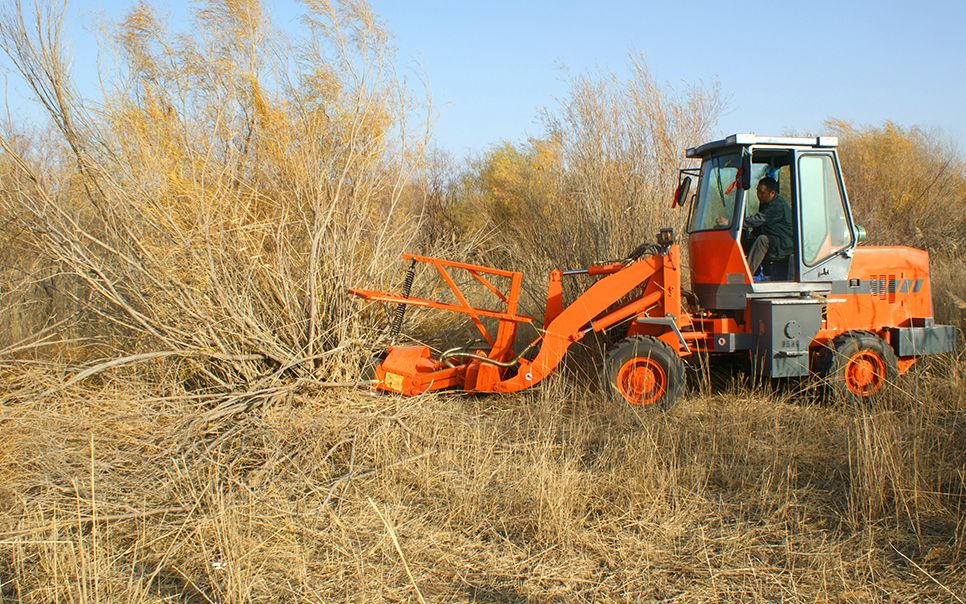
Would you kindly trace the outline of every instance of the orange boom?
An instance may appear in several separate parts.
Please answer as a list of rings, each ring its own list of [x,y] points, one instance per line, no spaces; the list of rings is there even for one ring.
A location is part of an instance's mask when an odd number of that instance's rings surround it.
[[[700,351],[713,360],[726,355],[747,358],[754,373],[766,377],[794,377],[814,373],[827,377],[842,394],[856,398],[871,397],[923,355],[953,351],[957,329],[933,323],[927,252],[903,247],[861,247],[865,231],[853,223],[835,149],[836,138],[769,138],[737,135],[688,150],[688,157],[702,160],[700,169],[683,169],[673,205],[689,205],[688,240],[691,261],[689,290],[683,289],[680,250],[670,229],[660,231],[656,244],[643,245],[621,262],[551,273],[544,321],[538,336],[519,355],[512,352],[518,325],[535,319],[517,313],[522,273],[405,254],[412,263],[402,295],[356,289],[349,292],[368,300],[399,304],[393,328],[398,333],[405,304],[462,312],[470,317],[488,345],[480,350],[452,349],[434,359],[428,346],[391,346],[374,369],[375,389],[408,395],[454,387],[470,392],[515,392],[538,383],[556,368],[571,345],[593,330],[620,329],[624,338],[607,352],[602,370],[605,385],[632,405],[667,406],[684,392],[685,359]],[[761,223],[765,205],[749,189],[764,178],[776,189],[773,203],[788,203],[790,242],[784,249],[769,248],[755,276],[749,267],[752,227]],[[409,297],[416,262],[432,264],[450,288],[456,304]],[[476,279],[501,302],[498,310],[472,307],[450,273],[461,270]],[[594,276],[594,283],[568,305],[563,298],[562,280],[577,275]],[[497,319],[495,334],[486,329],[482,318]],[[697,192],[689,198],[692,178],[698,178]]]

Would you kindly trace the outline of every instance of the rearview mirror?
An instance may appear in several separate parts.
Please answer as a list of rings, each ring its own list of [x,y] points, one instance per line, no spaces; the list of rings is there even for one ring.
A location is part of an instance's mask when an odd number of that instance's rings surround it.
[[[751,187],[751,173],[752,169],[751,154],[747,153],[742,156],[742,159],[740,173],[740,185],[743,190],[749,190]]]
[[[689,193],[691,184],[691,176],[686,176],[679,184],[674,194],[674,197],[672,203],[672,208],[681,207],[684,205]]]

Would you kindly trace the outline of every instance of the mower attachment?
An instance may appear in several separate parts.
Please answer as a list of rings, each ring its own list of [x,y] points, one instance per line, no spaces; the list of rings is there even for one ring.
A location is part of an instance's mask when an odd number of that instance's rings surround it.
[[[366,300],[439,309],[468,314],[489,346],[489,350],[463,351],[448,351],[438,360],[431,359],[429,346],[391,346],[384,359],[375,369],[376,389],[411,395],[461,385],[466,391],[491,392],[513,363],[512,345],[520,322],[532,323],[535,318],[517,314],[518,301],[522,280],[522,273],[502,270],[426,257],[403,254],[404,259],[434,265],[457,300],[456,304],[368,290],[350,288],[349,292]],[[504,306],[501,310],[492,310],[472,307],[448,271],[452,269],[466,271],[497,297]],[[482,317],[499,319],[496,334],[491,334],[483,324]],[[493,284],[490,276],[509,278],[509,290],[502,290]]]

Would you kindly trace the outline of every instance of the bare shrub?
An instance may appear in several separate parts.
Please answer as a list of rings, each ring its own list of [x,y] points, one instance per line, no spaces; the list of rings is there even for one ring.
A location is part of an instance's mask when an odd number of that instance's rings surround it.
[[[54,122],[60,158],[41,162],[17,149],[9,132],[1,138],[6,154],[26,176],[4,186],[2,210],[14,218],[36,256],[70,281],[62,291],[119,351],[167,350],[205,358],[197,367],[207,384],[249,382],[270,372],[316,373],[328,377],[352,374],[355,368],[341,363],[346,347],[359,341],[361,328],[345,289],[361,282],[378,282],[387,262],[415,232],[419,218],[401,220],[396,216],[409,176],[419,167],[428,130],[427,108],[418,106],[394,67],[390,35],[363,2],[306,3],[303,38],[287,42],[270,25],[259,2],[210,0],[196,9],[191,35],[173,35],[152,7],[140,3],[112,31],[120,67],[104,81],[108,94],[98,103],[82,100],[73,90],[62,43],[62,6],[41,5],[36,21],[17,3],[5,14],[0,31],[4,48]]]
[[[843,171],[854,215],[858,223],[866,226],[870,243],[910,245],[950,253],[960,249],[966,241],[966,166],[959,152],[937,132],[927,132],[917,128],[905,129],[889,121],[881,126],[857,127],[839,120],[825,122],[828,129],[840,138],[840,153]]]
[[[543,311],[546,277],[553,268],[580,268],[598,261],[622,258],[643,243],[653,241],[659,228],[672,227],[680,231],[685,216],[671,212],[670,201],[686,149],[703,141],[709,136],[724,103],[718,86],[691,85],[679,92],[653,78],[642,58],[632,58],[627,79],[602,71],[570,78],[570,90],[555,109],[541,112],[545,133],[522,144],[500,143],[473,161],[453,180],[446,205],[461,216],[485,216],[486,221],[463,220],[464,228],[490,229],[486,257],[479,262],[523,272],[527,275],[528,308],[532,315]]]
[[[642,57],[631,57],[629,77],[624,81],[610,72],[572,77],[570,93],[561,102],[558,112],[545,112],[543,117],[549,140],[558,142],[560,163],[563,168],[565,195],[532,217],[529,242],[544,242],[541,251],[558,264],[569,263],[585,265],[598,260],[622,257],[644,242],[652,241],[659,228],[672,226],[680,232],[684,219],[683,214],[672,214],[670,206],[671,195],[677,184],[678,168],[685,164],[684,150],[708,140],[725,103],[717,83],[706,89],[701,83],[688,85],[680,92],[654,78]],[[563,223],[548,235],[541,230],[542,224]]]

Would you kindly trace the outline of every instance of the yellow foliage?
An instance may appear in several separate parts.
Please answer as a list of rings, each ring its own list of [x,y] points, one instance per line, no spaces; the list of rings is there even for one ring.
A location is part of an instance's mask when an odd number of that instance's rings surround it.
[[[560,150],[559,141],[535,139],[530,139],[526,145],[516,146],[505,142],[489,151],[478,164],[475,182],[482,196],[484,206],[491,218],[502,228],[517,228],[516,221],[527,221],[546,214],[553,205],[558,195],[560,160]]]
[[[428,117],[397,77],[389,37],[362,0],[306,3],[305,36],[290,41],[273,28],[258,0],[206,0],[196,8],[188,34],[171,33],[150,4],[137,3],[111,33],[120,55],[97,112],[87,112],[67,95],[48,94],[47,107],[57,122],[63,158],[38,166],[46,186],[33,196],[3,196],[4,209],[46,228],[33,230],[36,250],[90,292],[83,308],[114,325],[120,345],[218,351],[227,358],[254,352],[288,371],[315,370],[321,350],[338,347],[357,330],[348,319],[354,308],[344,289],[376,280],[413,231],[413,222],[385,220],[399,202],[406,180],[421,164]],[[27,30],[17,14],[9,14],[0,35],[35,42],[33,46],[20,43],[22,75],[32,84],[70,90],[67,71],[52,62],[63,56],[55,24],[37,18],[37,32]],[[231,363],[208,376],[214,383],[249,378],[260,370],[245,364]]]
[[[867,227],[871,243],[902,244],[951,251],[966,243],[966,166],[958,152],[937,133],[929,133],[917,128],[905,129],[891,122],[878,126],[857,127],[839,120],[831,120],[825,124],[840,140],[840,156],[849,196],[857,222]]]

